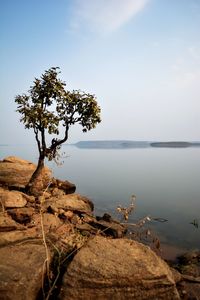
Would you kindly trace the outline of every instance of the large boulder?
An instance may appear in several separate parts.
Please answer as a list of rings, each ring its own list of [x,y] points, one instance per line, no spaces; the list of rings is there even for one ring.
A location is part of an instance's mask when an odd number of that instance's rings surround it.
[[[93,204],[88,198],[83,196],[79,194],[67,194],[69,195],[64,195],[57,197],[52,197],[46,200],[44,204],[44,208],[48,209],[49,207],[52,211],[60,213],[59,212],[60,209],[65,210],[77,211],[82,212],[88,212],[88,213],[92,212],[93,208]]]
[[[36,299],[41,287],[44,270],[44,262],[46,258],[45,249],[42,244],[30,243],[23,244],[19,244],[14,246],[7,246],[0,249],[0,299],[13,300],[29,300]]]
[[[17,243],[26,243],[28,239],[29,240],[35,240],[39,238],[41,239],[42,237],[42,233],[38,231],[39,230],[35,227],[22,230],[22,228],[20,228],[16,230],[13,229],[15,228],[9,228],[11,229],[6,231],[5,225],[2,231],[2,227],[1,225],[0,238],[0,247],[1,247],[13,244],[11,245],[13,245]]]
[[[29,181],[32,175],[36,168],[36,165],[29,161],[13,156],[9,156],[2,161],[0,161],[0,184],[10,187],[24,188]],[[52,176],[51,171],[48,167],[45,167],[42,172],[40,177],[38,180],[36,190],[41,190],[46,188],[50,181]]]
[[[98,236],[90,240],[78,253],[67,268],[63,278],[63,284],[59,299],[66,300],[64,299],[77,300],[83,299],[98,300],[113,299],[117,300],[128,299],[153,300],[157,299],[170,300],[180,299],[172,273],[166,263],[161,259],[148,247],[140,243],[126,239],[111,239]]]
[[[18,191],[12,191],[6,190],[2,188],[0,188],[0,198],[1,204],[3,208],[19,208],[24,207],[27,203],[27,198],[22,195],[26,195],[25,194]]]

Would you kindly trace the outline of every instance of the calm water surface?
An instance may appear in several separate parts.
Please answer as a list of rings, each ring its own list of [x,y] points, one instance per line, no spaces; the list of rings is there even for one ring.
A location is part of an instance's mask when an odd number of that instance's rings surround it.
[[[77,187],[77,192],[85,195],[91,198],[95,205],[96,213],[100,214],[108,212],[117,217],[116,209],[117,205],[128,206],[130,202],[129,199],[132,194],[136,195],[136,212],[130,217],[129,221],[134,222],[140,218],[149,215],[153,217],[165,218],[169,222],[162,223],[154,222],[150,225],[159,237],[162,243],[183,249],[200,248],[200,228],[197,228],[190,224],[194,219],[198,220],[200,226],[200,148],[169,149],[163,148],[127,149],[123,150],[85,149],[80,149],[73,146],[63,146],[62,151],[65,151],[67,157],[64,159],[64,163],[60,168],[54,163],[48,163],[54,172],[54,176],[62,179],[66,179],[75,183]],[[36,146],[32,145],[20,145],[18,146],[1,146],[0,159],[9,155],[15,155],[36,162],[37,158]]]

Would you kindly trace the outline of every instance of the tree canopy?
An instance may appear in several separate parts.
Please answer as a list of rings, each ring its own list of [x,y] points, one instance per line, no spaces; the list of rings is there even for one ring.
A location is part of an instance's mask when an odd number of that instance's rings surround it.
[[[67,141],[69,132],[69,128],[73,125],[79,123],[82,127],[82,131],[86,132],[96,127],[97,124],[101,122],[100,115],[100,109],[94,95],[78,90],[69,91],[65,89],[66,83],[57,77],[60,72],[58,67],[53,67],[43,73],[39,79],[35,79],[27,94],[19,95],[15,97],[15,101],[17,104],[17,110],[21,115],[20,121],[24,123],[25,128],[29,129],[33,129],[37,143],[39,154],[38,169],[40,164],[43,164],[45,157],[51,160],[56,157],[58,150],[63,143]],[[49,145],[47,145],[47,134],[54,135]],[[62,125],[64,128],[64,133],[60,130]],[[61,133],[62,137],[58,138],[58,137]]]

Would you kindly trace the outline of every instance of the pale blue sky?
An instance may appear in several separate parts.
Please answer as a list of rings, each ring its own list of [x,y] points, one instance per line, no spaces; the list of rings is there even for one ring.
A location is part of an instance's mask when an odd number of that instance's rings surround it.
[[[19,123],[19,115],[15,111],[16,107],[14,101],[15,95],[27,92],[35,77],[39,77],[45,70],[53,66],[59,66],[68,89],[79,89],[96,94],[98,102],[102,109],[102,123],[89,133],[83,135],[80,126],[71,130],[69,142],[92,139],[172,140],[200,140],[200,0],[45,0],[0,0],[0,75],[1,79],[0,102],[0,143],[34,143],[34,136],[32,132],[24,129],[23,125]]]

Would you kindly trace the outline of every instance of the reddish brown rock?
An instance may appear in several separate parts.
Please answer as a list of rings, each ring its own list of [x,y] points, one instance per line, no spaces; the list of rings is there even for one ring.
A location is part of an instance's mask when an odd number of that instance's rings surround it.
[[[6,158],[2,161],[0,161],[0,184],[2,184],[9,187],[24,188],[29,181],[32,175],[36,168],[36,165],[31,162],[22,159],[14,156],[11,156]],[[40,177],[39,178],[36,186],[34,191],[37,196],[37,191],[41,191],[41,190],[45,189],[51,180],[52,175],[50,169],[46,167],[45,167],[42,172]]]
[[[7,212],[12,218],[14,220],[19,223],[26,225],[30,223],[32,220],[32,216],[34,215],[35,211],[36,210],[32,207],[24,207],[22,208],[16,208],[7,210]]]
[[[55,179],[53,180],[51,186],[52,188],[56,188],[56,186],[59,190],[63,190],[65,194],[70,194],[75,192],[76,188],[76,186],[72,183],[66,180],[64,181],[57,179],[53,178]]]
[[[23,196],[24,194],[18,191],[11,191],[0,188],[0,199],[1,203],[4,208],[11,208],[24,207],[27,203],[26,197]]]
[[[64,275],[61,293],[59,299],[81,300],[85,299],[96,300],[114,299],[116,300],[129,299],[152,300],[176,300],[180,299],[172,274],[167,264],[146,246],[137,242],[124,239],[110,239],[97,236],[90,240],[78,253],[68,267]]]
[[[20,229],[24,229],[22,228],[24,227],[14,221],[12,218],[7,215],[7,213],[2,213],[1,211],[0,216],[0,232],[6,232]]]
[[[61,220],[55,215],[53,214],[44,213],[40,214],[35,214],[33,217],[33,222],[35,226],[36,226],[38,230],[42,232],[42,225],[41,225],[43,222],[44,231],[47,232],[54,230],[63,224]]]
[[[26,243],[21,245],[9,246],[0,248],[0,260],[1,264],[0,271],[0,299],[11,300],[18,300],[22,299],[27,300],[35,300],[41,287],[42,280],[44,269],[43,271],[44,262],[46,257],[45,250],[44,246],[42,244]]]
[[[43,207],[47,209],[49,207],[55,212],[59,212],[59,209],[75,211],[90,212],[92,212],[93,207],[90,200],[87,198],[78,194],[67,194],[69,195],[64,195],[58,198],[56,197],[51,197],[51,198],[46,200]]]
[[[19,230],[19,229],[6,232],[0,232],[0,247],[5,246],[12,244],[13,245],[19,242],[26,243],[28,239],[29,241],[34,240],[38,238],[42,239],[42,232],[36,229],[38,228],[34,227],[33,228],[29,228],[25,230]]]

